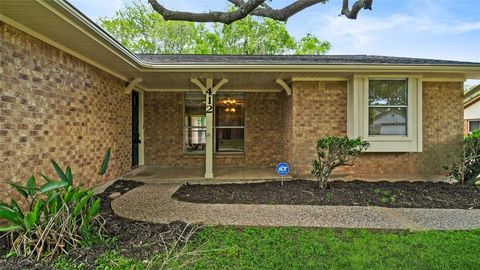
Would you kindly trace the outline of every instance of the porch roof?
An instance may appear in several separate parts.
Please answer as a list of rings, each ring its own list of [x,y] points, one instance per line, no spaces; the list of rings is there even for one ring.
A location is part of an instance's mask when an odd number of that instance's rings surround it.
[[[363,55],[328,55],[312,56],[278,55],[271,56],[263,55],[248,56],[230,55],[136,55],[124,47],[104,30],[65,0],[31,0],[27,1],[9,0],[1,0],[0,5],[0,20],[113,75],[129,83],[137,77],[135,88],[147,91],[172,91],[194,90],[198,88],[190,82],[190,78],[211,78],[215,80],[228,79],[228,84],[221,90],[258,89],[275,91],[283,88],[276,83],[277,79],[291,81],[304,79],[309,80],[347,80],[356,75],[374,75],[378,74],[399,75],[419,75],[432,80],[436,79],[462,81],[466,79],[480,79],[480,63],[416,58]]]
[[[471,62],[434,59],[403,57],[368,55],[206,55],[180,54],[136,54],[143,62],[154,64],[203,64],[212,65],[216,64],[229,65],[241,65],[246,64],[259,65],[329,65],[409,65],[416,66],[420,65],[437,66],[465,66],[480,67],[480,63]]]

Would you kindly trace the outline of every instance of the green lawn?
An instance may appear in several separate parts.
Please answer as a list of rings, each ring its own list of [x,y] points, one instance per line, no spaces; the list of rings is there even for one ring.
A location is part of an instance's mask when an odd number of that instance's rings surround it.
[[[248,228],[241,230],[230,228],[210,228],[199,234],[199,240],[205,243],[205,249],[225,249],[222,251],[207,253],[204,258],[196,263],[192,269],[480,269],[480,230],[466,231],[400,233],[370,232],[363,230],[350,230],[336,231],[329,229],[284,228]]]
[[[306,269],[449,269],[480,269],[480,229],[467,231],[394,232],[371,232],[364,230],[341,230],[297,228],[247,228],[241,229],[230,227],[211,227],[202,230],[188,246],[189,251],[203,251],[194,263],[179,269]],[[97,269],[145,269],[145,263],[133,261],[111,252],[97,261]],[[184,256],[180,260],[182,264],[188,258]],[[177,264],[169,264],[168,270]]]

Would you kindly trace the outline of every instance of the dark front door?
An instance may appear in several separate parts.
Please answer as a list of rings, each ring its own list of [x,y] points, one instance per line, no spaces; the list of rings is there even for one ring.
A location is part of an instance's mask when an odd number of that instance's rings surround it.
[[[132,91],[132,166],[137,166],[139,163],[139,146],[141,142],[140,140],[139,119],[140,106],[139,103],[139,93],[135,91]]]

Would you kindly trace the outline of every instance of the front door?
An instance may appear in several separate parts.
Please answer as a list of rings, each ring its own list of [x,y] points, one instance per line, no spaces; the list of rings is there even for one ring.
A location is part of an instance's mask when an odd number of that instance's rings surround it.
[[[132,165],[133,167],[138,166],[139,162],[139,147],[141,142],[140,140],[139,119],[140,106],[139,103],[140,103],[139,96],[139,92],[135,91],[132,91]]]

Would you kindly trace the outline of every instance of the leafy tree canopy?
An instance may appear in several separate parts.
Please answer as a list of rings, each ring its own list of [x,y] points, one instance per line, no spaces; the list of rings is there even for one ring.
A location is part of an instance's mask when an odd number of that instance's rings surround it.
[[[322,40],[311,34],[296,39],[288,33],[285,23],[268,18],[261,18],[249,16],[243,19],[229,24],[215,23],[207,24],[178,21],[165,21],[160,14],[156,12],[143,2],[137,2],[127,5],[110,18],[106,17],[99,19],[99,24],[114,37],[127,48],[136,53],[173,54],[297,54],[324,54],[330,49],[330,43]]]

